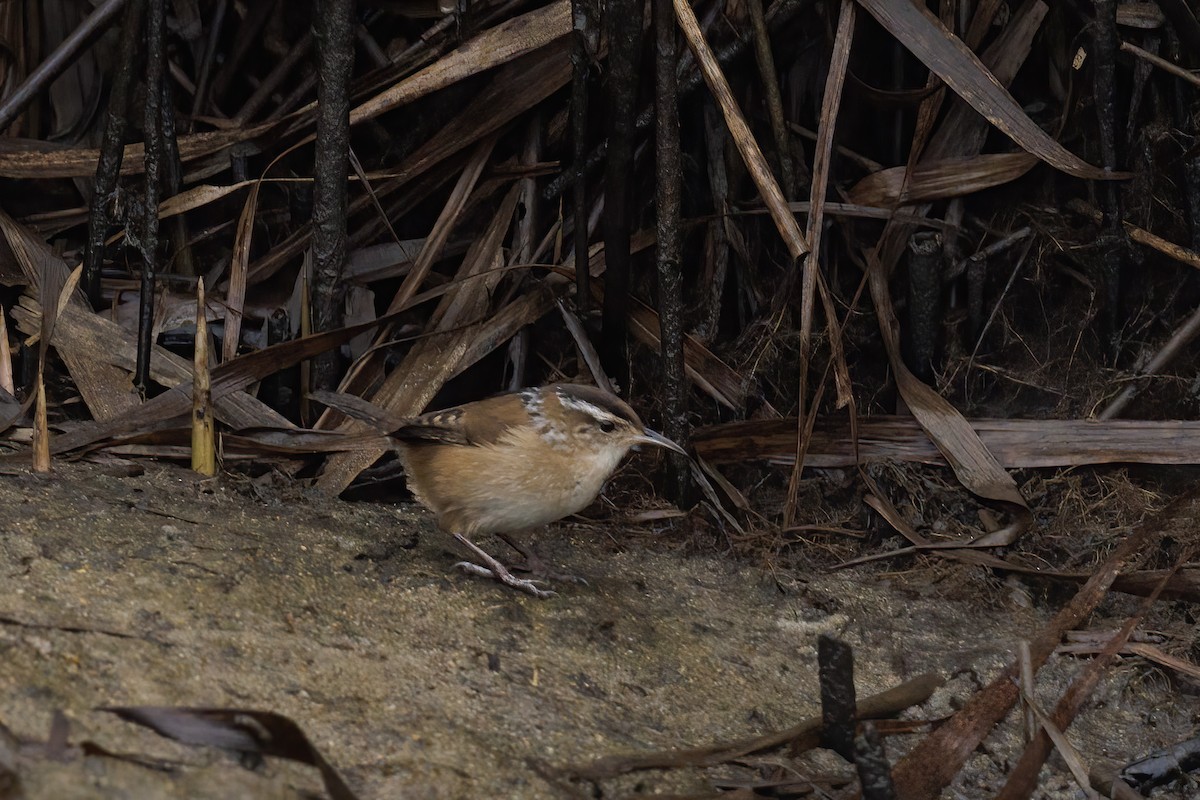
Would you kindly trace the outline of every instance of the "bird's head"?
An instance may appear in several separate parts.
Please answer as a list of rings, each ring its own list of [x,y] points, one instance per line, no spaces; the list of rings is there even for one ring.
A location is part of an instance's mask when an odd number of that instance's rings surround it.
[[[604,454],[611,457],[614,465],[631,449],[643,444],[666,448],[685,455],[683,448],[670,439],[646,427],[637,414],[628,404],[611,393],[595,387],[573,384],[555,384],[539,389],[538,408],[534,413],[554,422],[547,428],[547,435],[564,437],[565,442],[586,451]]]

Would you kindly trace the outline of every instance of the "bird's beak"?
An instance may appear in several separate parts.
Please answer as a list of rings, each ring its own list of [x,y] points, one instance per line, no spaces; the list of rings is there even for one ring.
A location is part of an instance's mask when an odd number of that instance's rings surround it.
[[[678,444],[669,438],[646,427],[643,433],[635,438],[635,442],[639,444],[647,444],[666,448],[686,456],[689,454]]]

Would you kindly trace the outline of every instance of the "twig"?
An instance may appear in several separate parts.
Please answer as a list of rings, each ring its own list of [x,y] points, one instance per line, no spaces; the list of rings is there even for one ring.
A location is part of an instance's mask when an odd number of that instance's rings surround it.
[[[5,131],[31,102],[75,61],[79,54],[110,26],[127,0],[107,0],[97,8],[44,60],[34,70],[19,87],[9,95],[0,107],[0,132]],[[38,9],[32,8],[30,13],[36,13]]]
[[[755,56],[764,93],[764,99],[777,152],[781,189],[788,200],[794,197],[795,178],[780,90],[763,8],[763,0],[748,0],[747,6],[752,28]]]
[[[1200,254],[1177,245],[1129,222],[1125,222],[1124,227],[1132,240],[1156,250],[1166,256],[1193,268],[1200,269]],[[1097,209],[1080,199],[1071,199],[1066,206],[1072,211],[1088,217],[1098,223],[1102,221],[1104,215]]]
[[[1119,651],[1159,597],[1169,580],[1192,556],[1195,549],[1189,546],[1148,597],[1144,599],[1135,613],[1129,617],[1118,632],[1108,640],[1099,656],[1087,664],[1062,695],[1052,714],[1047,719],[1031,704],[1026,705],[1037,713],[1043,730],[1028,744],[996,800],[1023,800],[1030,797],[1036,788],[1039,772],[1050,752],[1052,743],[1063,752],[1065,737],[1060,732],[1070,725],[1094,690],[1106,670],[1115,661]],[[1091,791],[1088,785],[1087,772],[1072,765],[1072,771],[1086,793]]]
[[[961,710],[924,740],[898,763],[893,773],[899,799],[906,800],[936,796],[951,782],[971,753],[1013,706],[1018,696],[1018,688],[1013,681],[1019,674],[1019,664],[1014,663],[982,690],[969,699]],[[1107,594],[1117,576],[1129,560],[1148,551],[1169,532],[1171,521],[1191,520],[1200,504],[1200,496],[1193,493],[1177,500],[1161,513],[1141,525],[1116,547],[1072,599],[1029,643],[1034,666],[1043,664],[1061,640],[1063,632],[1075,627],[1092,612]]]
[[[800,752],[818,746],[823,720],[816,716],[786,730],[742,740],[718,743],[706,746],[635,755],[605,757],[584,765],[565,767],[563,771],[585,780],[597,780],[641,770],[691,766],[706,766],[722,763],[757,752],[790,744],[792,752]],[[858,702],[856,718],[860,720],[884,717],[925,702],[944,681],[938,675],[924,674]]]
[[[1121,41],[1120,46],[1121,51],[1131,54],[1167,72],[1196,86],[1200,87],[1200,76],[1182,68],[1177,65],[1126,41]]]
[[[1178,356],[1200,331],[1200,307],[1197,307],[1183,324],[1179,326],[1168,340],[1139,372],[1137,377],[1142,378],[1157,375]],[[1100,420],[1116,419],[1141,390],[1143,381],[1130,381],[1098,416]]]

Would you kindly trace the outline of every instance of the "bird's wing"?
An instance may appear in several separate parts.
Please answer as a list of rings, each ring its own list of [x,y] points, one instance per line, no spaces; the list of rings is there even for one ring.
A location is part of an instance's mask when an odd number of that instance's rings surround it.
[[[398,440],[411,443],[429,442],[467,445],[472,444],[461,424],[462,410],[458,408],[454,408],[420,416],[396,429],[391,435]]]
[[[412,443],[428,442],[467,445],[480,445],[494,443],[513,425],[520,424],[522,416],[511,412],[522,408],[521,403],[513,403],[511,397],[503,395],[470,404],[470,413],[463,407],[454,407],[414,417],[402,417],[356,396],[331,391],[313,390],[308,396],[401,441]]]
[[[493,444],[499,441],[505,433],[516,427],[529,424],[529,415],[519,398],[510,393],[496,396],[472,403],[465,407],[455,407],[422,415],[394,431],[392,435],[403,441],[418,443],[422,441],[481,446]]]

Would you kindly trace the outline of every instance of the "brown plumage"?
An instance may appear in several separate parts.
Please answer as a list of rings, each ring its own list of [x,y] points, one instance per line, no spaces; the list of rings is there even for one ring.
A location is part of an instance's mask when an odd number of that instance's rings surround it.
[[[463,561],[459,566],[540,596],[550,595],[533,581],[517,578],[468,539],[479,533],[505,534],[549,523],[582,510],[593,501],[624,456],[636,444],[651,444],[682,451],[675,443],[646,428],[632,408],[618,397],[594,387],[570,384],[557,384],[498,396],[414,418],[395,431],[410,488],[418,500],[436,514],[439,525],[466,546],[486,567]]]

